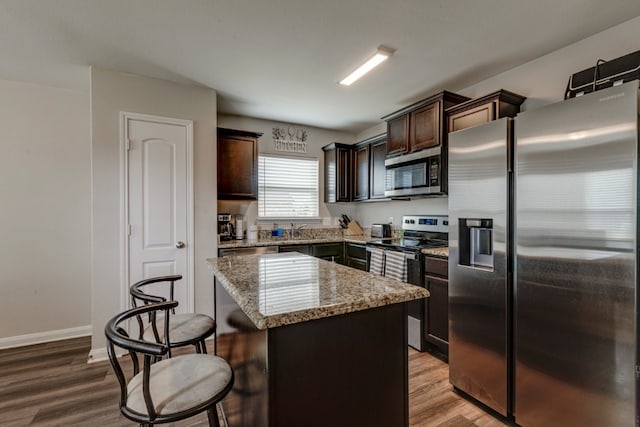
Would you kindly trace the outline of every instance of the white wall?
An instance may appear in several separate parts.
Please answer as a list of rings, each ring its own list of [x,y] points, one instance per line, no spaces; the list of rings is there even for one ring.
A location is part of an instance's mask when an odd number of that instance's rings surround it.
[[[445,88],[472,98],[482,96],[500,89],[505,89],[528,97],[520,109],[524,111],[563,100],[566,86],[570,75],[583,69],[593,66],[599,58],[609,60],[638,50],[638,36],[640,32],[640,16],[629,21],[505,72],[466,88]],[[352,213],[363,225],[367,226],[373,222],[386,222],[388,216],[395,216],[396,222],[403,213],[412,213],[435,214],[447,213],[447,198],[437,198],[435,199],[417,199],[409,202],[363,203],[353,204]],[[386,131],[386,125],[381,123],[358,134],[356,139],[359,141]]]
[[[355,134],[301,125],[264,120],[238,116],[220,114],[218,118],[218,127],[243,130],[264,133],[259,140],[259,153],[277,153],[288,156],[318,157],[321,177],[320,182],[320,201],[319,216],[325,219],[325,223],[334,224],[328,217],[334,217],[339,214],[334,205],[327,205],[323,202],[324,198],[324,180],[322,176],[324,169],[324,154],[322,147],[333,142],[338,142],[350,144],[355,142]],[[307,153],[300,153],[276,152],[271,131],[275,127],[303,129],[307,131]],[[234,214],[241,214],[245,216],[245,220],[248,225],[253,225],[257,218],[257,202],[219,201],[218,206],[219,212],[226,212]],[[261,224],[261,228],[270,226],[267,224]],[[313,227],[322,225],[318,224]]]
[[[91,322],[90,226],[90,156],[89,93],[81,91],[62,89],[0,80],[0,172],[0,220],[0,347],[51,339],[54,330],[83,329],[86,333]]]
[[[213,282],[205,260],[216,255],[216,143],[217,107],[216,91],[206,88],[179,84],[140,76],[93,68],[91,72],[92,185],[93,233],[92,247],[93,325],[92,354],[102,356],[101,350],[105,344],[103,329],[109,318],[120,311],[121,291],[126,292],[126,286],[120,282],[121,262],[120,207],[119,116],[120,111],[157,115],[194,121],[195,260],[195,307],[198,312],[213,314]]]

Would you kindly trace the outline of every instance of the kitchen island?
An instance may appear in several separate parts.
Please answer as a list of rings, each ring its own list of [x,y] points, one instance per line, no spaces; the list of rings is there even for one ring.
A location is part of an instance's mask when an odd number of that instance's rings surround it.
[[[298,253],[279,253],[210,259],[209,264],[215,279],[237,302],[240,310],[231,323],[237,327],[237,336],[232,338],[232,354],[226,355],[237,376],[229,401],[234,405],[229,410],[241,415],[229,420],[231,426],[368,426],[408,426],[407,302],[429,296],[425,289]]]

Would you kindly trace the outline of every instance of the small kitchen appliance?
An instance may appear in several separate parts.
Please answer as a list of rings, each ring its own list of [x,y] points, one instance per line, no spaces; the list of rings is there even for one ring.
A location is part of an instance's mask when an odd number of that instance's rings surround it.
[[[218,214],[218,233],[220,241],[229,241],[235,238],[235,228],[233,222],[233,218],[231,214],[227,213]]]
[[[371,237],[374,238],[390,238],[392,235],[391,225],[389,224],[373,224],[371,228]]]
[[[245,228],[244,223],[243,215],[238,214],[236,215],[235,216],[235,239],[240,240],[244,239]]]

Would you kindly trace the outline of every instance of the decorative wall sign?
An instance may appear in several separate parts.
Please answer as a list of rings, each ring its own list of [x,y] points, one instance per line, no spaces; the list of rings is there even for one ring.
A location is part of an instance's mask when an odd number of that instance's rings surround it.
[[[279,151],[299,153],[307,153],[307,133],[305,129],[290,127],[287,128],[283,127],[274,127],[272,130],[275,150]]]

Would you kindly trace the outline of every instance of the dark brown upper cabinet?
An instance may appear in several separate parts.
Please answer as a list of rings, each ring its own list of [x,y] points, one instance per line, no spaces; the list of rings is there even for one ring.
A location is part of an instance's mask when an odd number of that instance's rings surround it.
[[[217,133],[218,138],[217,149],[217,166],[218,200],[256,200],[258,195],[258,140],[263,134],[252,132],[222,128],[218,128]]]
[[[464,129],[495,120],[504,117],[514,117],[519,113],[521,104],[525,101],[525,97],[502,89],[498,91],[456,105],[447,109],[446,114],[448,118],[448,131],[451,132]]]
[[[440,100],[410,113],[409,152],[417,151],[436,146],[440,144],[439,133],[440,113]]]
[[[386,134],[381,134],[362,141],[352,146],[353,168],[353,178],[352,187],[353,201],[362,201],[380,199],[384,199],[385,183],[386,172],[384,163],[387,151],[386,147],[387,141]]]
[[[351,201],[352,171],[351,158],[352,160],[352,145],[337,143],[333,143],[326,146],[322,147],[325,156],[324,175],[325,203],[346,202]]]
[[[382,118],[387,122],[387,156],[393,156],[445,145],[447,123],[442,119],[446,116],[444,110],[469,99],[469,98],[447,91],[443,91],[435,95],[417,102]]]
[[[369,195],[370,187],[369,189],[370,161],[370,146],[367,144],[359,144],[353,148],[353,161],[354,165],[353,182],[353,201],[360,201],[369,199]]]
[[[369,140],[370,146],[370,199],[385,199],[385,181],[386,173],[384,161],[385,161],[387,150],[387,140],[386,135],[382,134],[372,138]]]
[[[387,121],[387,155],[391,155],[405,153],[409,151],[409,140],[407,136],[409,135],[409,114],[403,114]]]

